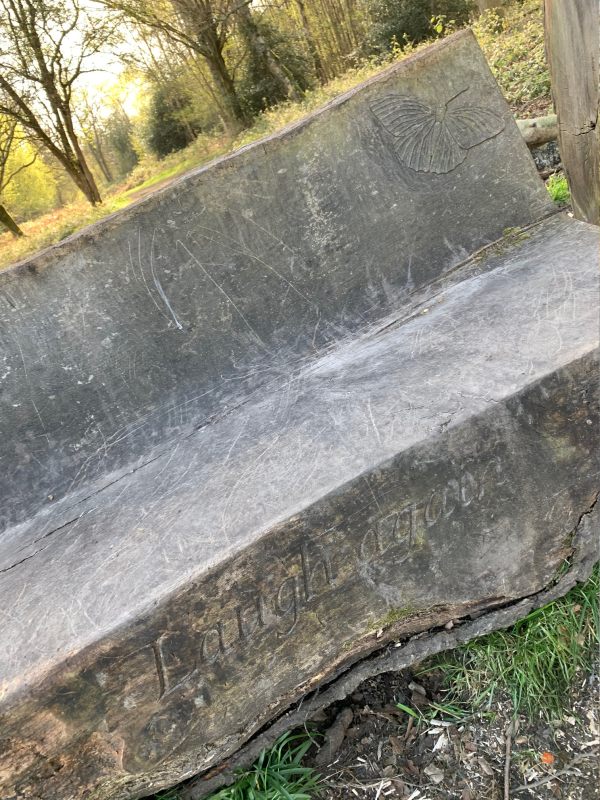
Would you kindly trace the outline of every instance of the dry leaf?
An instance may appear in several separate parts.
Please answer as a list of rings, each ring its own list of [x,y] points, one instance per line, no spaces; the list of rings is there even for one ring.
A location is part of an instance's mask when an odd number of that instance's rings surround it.
[[[434,784],[440,784],[444,779],[444,772],[438,767],[434,764],[431,764],[423,770],[423,773],[429,777]]]
[[[484,774],[488,776],[493,776],[494,772],[490,764],[481,756],[476,759],[479,765]]]

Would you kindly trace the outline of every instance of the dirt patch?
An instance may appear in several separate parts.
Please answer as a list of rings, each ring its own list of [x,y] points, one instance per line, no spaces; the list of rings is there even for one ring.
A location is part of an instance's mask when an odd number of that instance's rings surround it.
[[[317,765],[328,786],[322,794],[329,800],[345,800],[351,798],[401,798],[407,800],[490,800],[520,799],[595,800],[600,799],[598,698],[599,678],[597,672],[580,680],[562,717],[550,722],[519,717],[511,734],[509,763],[510,791],[505,795],[507,731],[512,719],[511,703],[505,701],[482,713],[460,719],[452,719],[435,711],[431,704],[443,704],[443,697],[434,675],[423,680],[408,673],[388,673],[366,681],[347,701],[332,707],[318,715],[315,721],[322,734],[333,725],[340,718],[344,714],[345,735],[326,767],[315,752],[308,763]],[[416,718],[397,707],[398,702],[420,712]],[[325,736],[322,748],[330,745]]]

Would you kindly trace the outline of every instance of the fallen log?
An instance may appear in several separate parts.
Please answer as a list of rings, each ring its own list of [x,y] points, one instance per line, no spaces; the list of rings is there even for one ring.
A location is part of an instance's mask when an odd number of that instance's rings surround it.
[[[517,124],[525,142],[531,149],[558,139],[558,127],[557,118],[554,114],[543,117],[531,119],[517,120]]]

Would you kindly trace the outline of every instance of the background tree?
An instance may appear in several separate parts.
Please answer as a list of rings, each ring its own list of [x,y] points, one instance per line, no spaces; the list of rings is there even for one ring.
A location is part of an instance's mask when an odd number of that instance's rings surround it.
[[[97,0],[108,8],[119,11],[138,24],[154,30],[175,44],[186,48],[189,54],[198,56],[203,59],[209,71],[215,92],[220,101],[220,114],[227,131],[233,135],[249,124],[250,118],[244,110],[237,93],[233,76],[226,62],[224,51],[232,30],[235,13],[242,3],[247,4],[251,0]]]
[[[16,173],[6,186],[2,194],[4,205],[9,208],[14,219],[21,221],[29,220],[55,209],[59,204],[57,176],[66,184],[72,195],[77,189],[58,163],[34,142],[24,131],[18,144],[9,158],[8,167],[10,172]]]
[[[314,72],[318,82],[322,84],[326,82],[328,76],[323,61],[316,39],[313,27],[307,12],[307,5],[305,0],[294,0],[296,10],[298,14],[300,25],[311,57]]]
[[[139,157],[133,142],[133,124],[122,105],[118,104],[113,107],[111,112],[105,121],[105,133],[115,164],[116,177],[121,178],[129,173],[138,163]]]
[[[0,200],[3,196],[5,191],[12,180],[22,171],[34,163],[38,155],[34,153],[29,161],[16,165],[11,168],[9,164],[16,148],[20,142],[20,138],[16,120],[6,117],[0,116]],[[16,237],[23,237],[24,233],[12,216],[1,202],[0,204],[0,223],[5,227]]]
[[[112,183],[114,179],[111,166],[104,126],[103,109],[99,98],[90,96],[89,92],[83,92],[77,99],[75,106],[75,114],[81,133],[81,139],[93,157],[103,177],[107,184]]]
[[[99,203],[101,199],[94,177],[89,167],[76,131],[73,107],[73,88],[80,76],[87,71],[91,60],[114,36],[115,24],[111,16],[94,14],[88,5],[84,6],[82,0],[0,0],[0,113],[16,121],[57,159],[91,204]]]
[[[149,106],[146,124],[145,139],[148,147],[157,157],[161,158],[190,144],[189,131],[189,122],[182,120],[180,114],[184,112],[186,107],[185,99],[177,97],[178,86],[174,85],[156,85]],[[172,101],[182,99],[179,104]]]
[[[187,145],[193,142],[201,126],[195,124],[193,105],[193,99],[202,93],[202,85],[207,82],[204,75],[198,83],[198,76],[191,77],[190,72],[190,65],[197,60],[197,54],[192,53],[180,44],[168,38],[161,31],[134,24],[137,41],[137,46],[124,56],[124,61],[147,82],[151,85],[150,93],[158,105],[157,109],[162,117],[178,121]],[[147,138],[151,126],[147,120],[143,125],[145,131],[143,135]]]
[[[251,10],[250,3],[242,0],[238,5],[235,14],[236,23],[239,34],[246,46],[251,63],[251,72],[255,77],[255,81],[259,83],[266,78],[273,88],[273,102],[282,99],[300,100],[303,95],[295,78],[278,59],[268,39],[271,31],[267,25],[259,23]]]
[[[430,20],[435,16],[444,16],[447,21],[451,20],[458,25],[467,24],[474,9],[473,0],[372,0],[371,11],[372,20],[371,41],[376,52],[389,50],[393,41],[402,45],[405,40],[415,44],[436,34]]]
[[[262,49],[277,66],[285,80],[276,79],[260,51],[248,46],[246,36],[240,33],[239,40],[239,58],[240,66],[236,73],[236,81],[240,98],[244,105],[252,115],[288,99],[299,100],[310,86],[314,84],[316,77],[309,51],[298,27],[283,24],[277,9],[266,8],[261,12],[253,12],[252,24],[262,40]]]

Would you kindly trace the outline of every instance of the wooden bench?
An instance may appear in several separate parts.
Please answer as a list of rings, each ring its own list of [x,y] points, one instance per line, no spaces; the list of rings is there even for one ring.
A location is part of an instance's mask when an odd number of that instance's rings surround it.
[[[0,275],[0,797],[50,799],[139,797],[220,762],[293,703],[387,643],[533,597],[581,563],[591,564],[593,539],[586,534],[598,491],[595,367],[597,356],[597,228],[555,212],[508,108],[471,33],[459,33],[395,65],[290,128],[197,170],[135,205]]]

